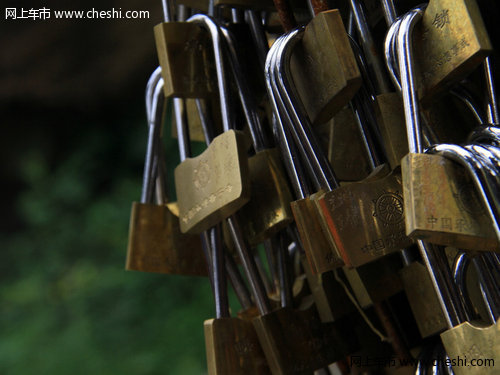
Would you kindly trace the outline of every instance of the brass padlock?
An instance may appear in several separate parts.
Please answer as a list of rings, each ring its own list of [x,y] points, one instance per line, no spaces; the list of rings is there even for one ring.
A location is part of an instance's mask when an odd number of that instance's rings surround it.
[[[308,115],[313,123],[317,124],[325,122],[332,118],[334,114],[347,104],[358,90],[361,84],[361,76],[346,32],[338,9],[319,13],[306,27],[302,41],[294,49],[290,63],[291,75],[296,86],[298,94],[303,103]]]
[[[311,268],[311,272],[315,275],[335,269],[344,265],[344,262],[336,247],[332,244],[321,221],[321,217],[318,213],[314,201],[314,195],[298,200],[292,202],[291,205],[298,231],[309,263]],[[315,193],[320,196],[324,194],[322,191]]]
[[[251,246],[256,245],[271,237],[279,231],[287,226],[294,220],[290,208],[291,194],[279,156],[278,150],[269,148],[269,142],[262,126],[259,115],[254,94],[249,89],[249,83],[238,60],[238,50],[234,36],[229,30],[222,28],[230,58],[232,71],[236,81],[240,100],[251,137],[255,154],[248,159],[250,180],[251,199],[249,203],[242,208],[240,215],[244,232]]]
[[[165,22],[155,26],[154,31],[159,62],[162,68],[162,75],[165,82],[165,97],[172,97],[196,98],[208,96],[214,89],[214,85],[212,81],[212,69],[209,39],[206,32],[200,27],[194,23],[182,22]]]
[[[182,233],[200,233],[233,214],[245,204],[250,199],[248,167],[248,160],[246,154],[247,142],[244,134],[238,131],[230,130],[215,138],[202,154],[197,157],[187,159],[177,166],[175,170],[175,181],[178,200],[180,225]]]
[[[383,164],[374,171],[371,178],[340,187],[323,195],[316,202],[328,228],[328,238],[336,248],[348,267],[357,267],[396,251],[409,246],[413,242],[405,234],[404,220],[405,216],[400,173],[397,169],[388,174]]]
[[[163,116],[163,108],[164,98],[162,91],[162,81],[155,91],[155,101],[152,107],[153,116],[148,115],[151,123],[150,127],[145,169],[143,191],[140,203],[136,202],[132,204],[126,265],[126,269],[147,272],[155,272],[171,274],[194,275],[207,276],[207,268],[201,246],[200,237],[181,234],[179,227],[179,219],[171,210],[166,202],[157,205],[152,203],[153,193],[152,185],[154,177],[153,162],[155,147],[160,147],[159,137],[161,120]]]
[[[460,178],[460,171],[456,165],[442,156],[426,155],[422,154],[423,148],[420,124],[418,103],[416,99],[416,87],[412,84],[413,70],[411,48],[411,36],[407,37],[410,30],[400,27],[399,35],[407,34],[403,44],[398,46],[399,52],[398,58],[400,71],[409,70],[401,83],[403,97],[406,103],[412,104],[405,106],[405,114],[410,154],[403,158],[402,162],[404,207],[406,213],[405,217],[406,233],[414,238],[422,238],[434,243],[469,249],[491,249],[498,246],[495,234],[487,234],[491,227],[491,222],[489,218],[481,216],[480,204],[474,204],[474,188],[465,180]],[[422,15],[421,11],[412,11],[416,18]]]
[[[205,342],[207,351],[207,365],[209,375],[238,375],[271,374],[265,357],[261,347],[254,327],[251,322],[238,318],[220,318],[207,320],[204,323]]]
[[[288,307],[277,310],[254,319],[253,323],[255,327],[273,375],[301,375],[309,374],[336,361],[344,358],[351,353],[356,345],[353,335],[349,335],[345,330],[349,326],[342,322],[341,324],[329,323],[322,323],[312,307],[306,310],[294,310]]]
[[[416,53],[419,70],[417,82],[422,103],[426,105],[432,103],[433,99],[451,85],[458,82],[475,69],[478,65],[482,63],[485,57],[492,52],[492,47],[478,7],[475,0],[430,0],[423,16],[421,24],[418,28],[416,48]]]
[[[204,99],[198,99],[188,98],[184,100],[185,105],[183,109],[186,114],[182,114],[187,120],[189,132],[189,137],[191,141],[204,142],[205,139],[199,113],[200,109],[208,118],[209,114],[213,115],[209,120],[213,122],[216,134],[221,131],[220,116],[216,109],[218,106],[218,102],[216,97],[211,97],[206,100]],[[177,133],[176,126],[177,118],[173,114],[172,119],[172,132],[171,130],[172,137],[177,138]]]
[[[404,182],[403,191],[405,198],[405,210],[406,232],[410,237],[422,239],[437,244],[462,248],[490,251],[499,250],[499,244],[483,203],[478,196],[471,179],[463,167],[440,155],[418,154],[409,154],[402,159],[402,170]]]

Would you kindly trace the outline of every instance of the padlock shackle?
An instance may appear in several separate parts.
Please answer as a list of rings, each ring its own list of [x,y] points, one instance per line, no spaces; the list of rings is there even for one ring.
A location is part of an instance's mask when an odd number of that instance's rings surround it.
[[[423,153],[422,132],[419,114],[418,94],[416,85],[415,66],[413,57],[412,38],[413,30],[415,25],[423,16],[423,8],[414,8],[402,18],[397,36],[397,48],[401,88],[404,106],[404,110],[409,148],[410,153]]]
[[[151,75],[149,79],[148,80],[145,92],[145,101],[148,124],[149,126],[149,120],[151,116],[151,111],[152,103],[154,99],[154,92],[157,84],[161,77],[162,69],[161,71],[161,66],[158,66]]]
[[[362,6],[359,0],[350,0],[349,3],[354,19],[358,32],[359,39],[363,48],[368,64],[371,68],[375,81],[375,87],[377,94],[390,92],[386,81],[385,74],[380,58],[377,54],[377,50]]]
[[[187,21],[198,24],[208,30],[211,37],[214,55],[216,70],[219,95],[220,105],[222,117],[223,131],[227,131],[231,129],[235,129],[234,115],[230,109],[229,91],[229,87],[225,73],[225,64],[223,56],[223,44],[221,36],[222,34],[218,25],[211,17],[203,14],[197,14],[190,17]]]
[[[231,32],[226,27],[220,26],[219,27],[224,38],[226,50],[228,54],[231,70],[235,79],[239,97],[244,115],[246,119],[255,151],[258,152],[263,150],[269,147],[262,126],[258,113],[257,106],[251,92],[246,78],[244,74],[238,58],[235,40]]]
[[[474,129],[468,138],[468,142],[475,143],[492,143],[498,146],[500,145],[500,128],[493,126],[489,126],[485,127],[481,126]]]
[[[284,125],[285,117],[287,121],[291,121],[286,112],[282,110],[284,104],[281,97],[278,92],[274,70],[276,55],[279,45],[283,40],[281,36],[274,43],[267,54],[265,66],[265,72],[267,93],[273,109],[273,129],[283,157],[284,165],[293,188],[296,199],[303,199],[310,194],[306,180],[305,174],[299,161],[296,145],[294,144],[291,136]]]
[[[151,203],[153,200],[153,180],[155,151],[157,148],[161,131],[161,125],[163,117],[165,99],[163,91],[163,87],[164,83],[162,78],[157,83],[154,92],[152,104],[150,113],[148,113],[148,120],[149,124],[148,129],[148,137],[143,178],[140,203]]]
[[[467,321],[470,321],[474,316],[472,305],[466,284],[466,277],[468,268],[470,264],[470,260],[466,252],[462,251],[456,255],[454,260],[452,272],[453,272],[453,279],[458,290],[460,298],[464,307]]]
[[[383,11],[386,22],[389,27],[394,24],[397,18],[397,13],[394,2],[393,0],[380,0],[380,2],[382,6]]]
[[[393,84],[397,91],[401,91],[401,86],[399,78],[399,67],[398,63],[396,43],[402,18],[399,18],[390,26],[387,32],[384,44],[384,51],[386,66],[390,77]]]
[[[480,255],[473,258],[472,261],[476,269],[479,281],[480,288],[484,303],[485,303],[489,319],[491,324],[495,324],[500,316],[500,297],[498,291],[498,285],[496,282],[495,277],[490,271],[488,264],[483,256]]]
[[[467,107],[478,123],[479,126],[485,124],[485,119],[484,114],[482,110],[477,103],[471,92],[462,84],[459,84],[451,89],[450,90],[450,94],[457,98]]]
[[[172,7],[172,1],[168,0],[162,0],[162,6],[164,22],[171,22],[175,21],[174,14]]]
[[[485,57],[484,66],[488,104],[488,119],[489,123],[500,124],[500,118],[498,106],[498,102],[496,92],[495,81],[493,71],[492,56]]]
[[[465,321],[467,317],[465,312],[465,308],[460,299],[457,288],[453,281],[452,275],[450,271],[444,249],[433,244],[427,243],[419,239],[417,243],[423,260],[425,264],[442,310],[446,322],[448,327],[452,328]]]
[[[279,49],[277,57],[277,63],[275,67],[278,84],[277,86],[292,120],[290,129],[304,161],[311,174],[311,178],[317,186],[318,190],[321,188],[327,191],[330,191],[339,186],[337,179],[327,158],[320,146],[313,131],[311,122],[305,111],[303,103],[297,96],[292,83],[291,73],[289,67],[293,47],[300,39],[303,36],[304,28],[299,28],[283,36],[283,43],[279,45]]]

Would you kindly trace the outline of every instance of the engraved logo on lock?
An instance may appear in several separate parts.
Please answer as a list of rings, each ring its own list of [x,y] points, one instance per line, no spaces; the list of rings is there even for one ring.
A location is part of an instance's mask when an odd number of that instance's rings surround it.
[[[194,177],[193,182],[195,186],[199,189],[206,187],[210,180],[210,168],[207,162],[202,160],[194,171]]]
[[[373,216],[380,220],[385,226],[394,225],[400,224],[404,219],[404,205],[402,196],[397,192],[394,193],[390,192],[384,192],[377,198],[373,200],[375,207],[375,211],[373,214]]]

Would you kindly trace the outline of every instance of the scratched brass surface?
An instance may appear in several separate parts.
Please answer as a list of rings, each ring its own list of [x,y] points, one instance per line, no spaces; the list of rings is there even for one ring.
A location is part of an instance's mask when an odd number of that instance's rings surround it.
[[[328,237],[331,243],[337,248],[347,267],[357,267],[375,260],[390,253],[409,246],[413,241],[405,235],[404,218],[404,207],[401,182],[401,176],[398,170],[393,171],[388,175],[381,169],[382,178],[370,178],[341,187],[327,193],[316,201],[328,226]]]
[[[457,359],[457,361],[457,365],[453,366],[453,370],[456,375],[473,375],[480,374],[489,375],[491,374],[500,375],[500,363],[497,361],[500,353],[500,324],[498,320],[495,325],[487,326],[475,326],[468,322],[463,323],[447,331],[441,333],[441,340],[450,359]],[[480,366],[478,360],[484,360],[486,359],[493,359],[494,361]],[[471,360],[475,360],[475,366],[471,366]],[[462,366],[458,361],[458,359],[462,359]],[[466,358],[467,362],[463,362]]]
[[[175,181],[179,212],[180,228],[183,233],[200,233],[233,214],[245,204],[250,199],[250,187],[247,154],[248,142],[242,132],[231,130],[216,137],[206,150],[198,157],[186,159],[175,168]]]
[[[405,213],[406,233],[412,238],[425,240],[432,243],[466,249],[492,251],[500,249],[484,205],[477,194],[471,180],[463,167],[439,155],[415,154],[409,154],[402,159],[403,187],[403,194],[405,198]]]
[[[322,218],[319,213],[314,204],[309,197],[304,199],[292,202],[291,206],[297,227],[307,259],[311,267],[311,272],[314,274],[325,272],[340,267],[344,264],[342,259],[336,250],[328,240],[321,223]],[[318,195],[323,194],[320,191]]]
[[[204,97],[214,91],[213,76],[210,72],[213,65],[211,62],[212,59],[210,54],[211,46],[207,31],[194,23],[182,22],[170,22],[155,25],[154,32],[159,62],[162,68],[162,76],[164,80],[164,87],[165,97],[180,97],[189,98]]]
[[[237,318],[222,318],[218,319],[211,319],[204,322],[205,341],[206,347],[208,375],[248,375],[261,374],[265,375],[270,374],[266,359],[263,353],[254,328],[251,322]]]
[[[486,56],[492,52],[492,46],[475,0],[430,0],[420,25],[416,29],[414,40],[420,41],[415,44],[416,56],[415,60],[420,70],[418,82],[420,89],[420,97],[424,104],[430,104],[434,98],[452,84],[461,80],[483,61]]]
[[[311,120],[315,123],[325,122],[350,101],[361,85],[361,76],[338,9],[319,13],[306,27],[302,41],[297,44],[292,54],[290,67],[293,80],[299,95]]]
[[[126,265],[126,269],[145,272],[154,272],[170,274],[192,275],[207,276],[207,268],[199,236],[181,234],[178,217],[173,214],[166,205],[162,206],[150,204],[145,204],[133,202],[130,221],[129,236]]]

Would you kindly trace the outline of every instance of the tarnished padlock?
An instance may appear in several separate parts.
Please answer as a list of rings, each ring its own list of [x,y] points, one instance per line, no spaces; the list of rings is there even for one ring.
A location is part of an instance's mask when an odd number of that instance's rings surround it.
[[[195,98],[208,96],[213,90],[213,84],[211,81],[211,60],[209,39],[207,33],[196,24],[184,22],[165,22],[155,26],[155,38],[159,62],[162,68],[162,75],[165,82],[165,97],[174,97]]]
[[[317,124],[325,122],[332,118],[334,114],[347,104],[361,86],[361,76],[346,32],[338,9],[320,13],[307,25],[302,40],[294,49],[290,63],[291,74],[299,95],[312,122]]]
[[[237,49],[234,36],[226,29],[221,27],[227,46],[227,50],[233,74],[235,78],[241,103],[251,137],[255,154],[248,159],[249,170],[251,185],[251,201],[242,208],[240,215],[244,232],[250,244],[255,245],[263,242],[290,224],[294,220],[290,209],[291,193],[283,169],[278,150],[269,147],[270,143],[262,127],[258,112],[255,98],[251,92],[248,80],[244,74],[236,53]]]
[[[459,81],[481,64],[486,56],[493,50],[478,7],[475,0],[430,0],[415,36],[418,41],[415,46],[419,72],[416,80],[421,100],[425,104],[430,104],[435,97],[453,84]]]
[[[278,66],[283,65],[290,55],[289,48],[288,53],[284,53],[285,47],[290,48],[290,41],[294,42],[293,38],[300,35],[300,30],[277,40],[269,52],[266,64],[266,82],[276,118],[275,125],[275,133],[279,135],[278,139],[289,178],[292,183],[297,200],[291,203],[301,241],[314,274],[327,271],[342,266],[343,262],[337,252],[328,242],[323,231],[319,216],[313,203],[310,199],[310,192],[302,166],[309,163],[309,159],[303,157],[305,150],[301,150],[302,163],[299,162],[298,152],[292,138],[293,127],[284,125],[291,121],[290,116],[297,115],[287,93],[280,80],[287,78],[279,71]],[[325,155],[317,143],[311,154],[321,157],[326,173],[332,173]],[[318,174],[317,171],[308,171],[313,178]],[[328,189],[330,182],[328,181],[325,185]],[[320,191],[321,187],[319,183],[316,186]],[[309,138],[314,141],[317,139]]]
[[[417,91],[408,78],[413,74],[414,67],[412,57],[407,50],[412,47],[408,31],[408,23],[401,22],[398,39],[398,56],[401,74],[405,73],[405,78],[401,79],[402,95],[411,98],[411,105],[405,105],[405,113],[410,153],[402,159],[403,189],[403,194],[405,198],[405,216],[406,232],[410,237],[424,239],[434,243],[469,249],[493,250],[499,246],[495,233],[491,227],[491,220],[485,213],[484,205],[477,197],[473,184],[468,181],[464,170],[450,160],[440,155],[430,155],[422,154],[422,138],[420,124],[418,116],[418,105],[416,97],[411,95]],[[415,14],[421,15],[421,11],[414,10]]]
[[[197,275],[207,275],[207,268],[201,247],[200,237],[181,234],[179,226],[179,219],[171,210],[165,201],[158,205],[153,204],[153,182],[155,174],[153,167],[154,149],[159,147],[160,126],[163,115],[164,96],[162,92],[163,84],[162,81],[156,86],[155,95],[155,100],[150,113],[148,111],[149,129],[148,146],[145,165],[141,203],[133,202],[131,214],[126,269],[147,272],[156,272],[172,274]]]
[[[212,375],[248,375],[257,373],[262,374],[271,374],[254,328],[251,322],[238,318],[234,318],[230,316],[226,282],[224,249],[222,245],[220,229],[212,231],[211,242],[212,265],[214,285],[214,293],[216,308],[216,318],[204,321],[204,327],[208,373]]]

